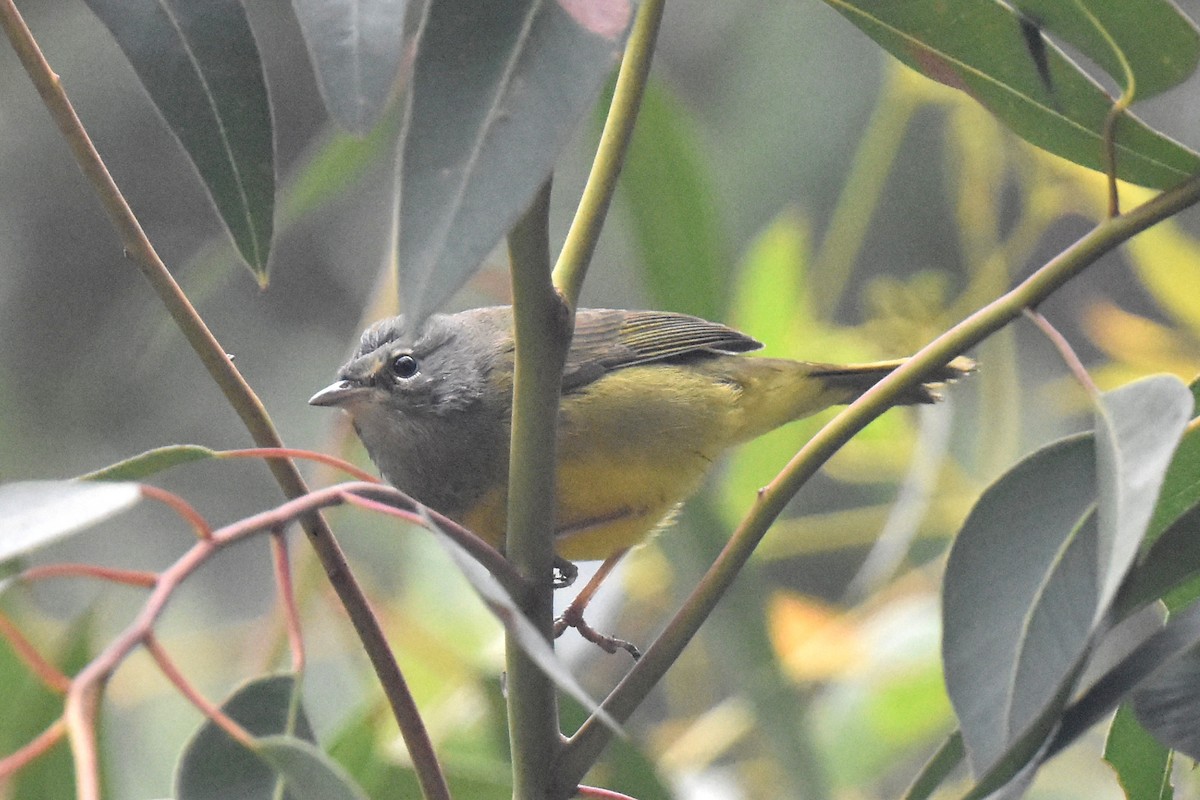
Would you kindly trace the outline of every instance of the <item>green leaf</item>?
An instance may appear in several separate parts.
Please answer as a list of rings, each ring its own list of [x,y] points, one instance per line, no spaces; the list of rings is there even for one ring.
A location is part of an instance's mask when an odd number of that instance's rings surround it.
[[[175,792],[177,800],[223,800],[234,797],[250,800],[276,800],[276,789],[280,778],[275,767],[234,740],[210,720],[206,720],[185,747],[176,769]],[[293,675],[275,675],[252,680],[241,687],[222,704],[222,710],[253,735],[264,737],[286,734],[315,742],[309,721],[294,695],[298,688]],[[286,797],[297,800],[305,796],[289,792]]]
[[[943,590],[943,656],[947,688],[959,720],[970,763],[976,775],[987,773],[1056,704],[1065,701],[1063,685],[1074,678],[1092,631],[1097,592],[1095,514],[1088,513],[1095,501],[1095,456],[1091,437],[1077,436],[1053,443],[1023,460],[984,491],[950,550]]]
[[[241,3],[236,0],[207,0],[198,3],[179,0],[84,0],[116,39],[153,101],[193,163],[241,255],[260,282],[264,285],[273,226],[275,179],[271,114],[259,54]]]
[[[1146,678],[1175,659],[1200,645],[1200,602],[1171,615],[1164,626],[1152,634],[1100,677],[1062,714],[1060,727],[1053,740],[1047,755],[1053,755],[1077,739],[1089,728],[1104,718],[1126,698],[1129,692],[1142,685]]]
[[[136,504],[142,498],[140,487],[135,483],[88,483],[76,481],[30,481],[0,485],[0,562],[13,558],[92,526]]]
[[[1099,601],[1095,608],[1097,621],[1105,614],[1138,553],[1155,508],[1163,481],[1193,408],[1193,396],[1181,380],[1169,375],[1159,375],[1144,379],[1104,394],[1099,399],[1095,413],[1097,468],[1099,498],[1097,513],[1099,537]]]
[[[367,800],[365,793],[357,787],[336,762],[311,743],[291,736],[276,735],[258,739],[255,743],[255,752],[283,776],[287,787],[287,796],[296,800]]]
[[[219,452],[197,445],[171,445],[152,449],[81,476],[78,480],[97,481],[136,481],[181,464],[217,457]]]
[[[711,178],[698,148],[694,123],[666,85],[653,79],[647,87],[621,175],[619,195],[629,208],[628,219],[644,269],[643,275],[654,307],[689,313],[710,320],[724,317],[730,260]]]
[[[1049,89],[1030,55],[1017,13],[995,0],[908,0],[900,4],[889,0],[826,0],[832,6],[899,60],[925,75],[971,95],[1020,136],[1036,146],[1081,165],[1104,172],[1103,128],[1113,101],[1101,87],[1053,45],[1046,46]],[[1117,175],[1126,181],[1160,189],[1167,189],[1200,170],[1200,156],[1154,130],[1129,113],[1124,115],[1116,128]]]
[[[1114,769],[1127,800],[1173,800],[1173,790],[1170,780],[1172,760],[1171,751],[1155,740],[1138,722],[1129,706],[1123,704],[1115,716],[1106,739],[1104,758]]]
[[[536,0],[502,0],[490,3],[430,2],[418,48],[399,163],[398,235],[400,283],[410,324],[417,324],[461,287],[529,205],[537,189],[545,182],[561,149],[583,116],[590,110],[602,84],[616,63],[632,11],[627,0],[602,0],[589,4],[587,16],[574,17],[581,4]]]
[[[1200,646],[1196,646],[1169,661],[1139,685],[1133,692],[1131,704],[1138,721],[1161,743],[1194,759],[1200,758]]]
[[[292,0],[326,107],[338,125],[358,135],[366,134],[380,117],[394,90],[406,44],[403,34],[407,0]]]
[[[1156,507],[1147,532],[1144,548],[1150,547],[1164,531],[1182,515],[1200,503],[1200,424],[1193,421],[1181,438],[1166,474]],[[1200,399],[1200,380],[1192,384],[1190,388],[1194,403]]]
[[[1078,0],[1071,2],[1056,0],[1015,0],[1013,5],[1032,21],[1060,36],[1102,67],[1117,84],[1125,88],[1126,77],[1121,58],[1127,62],[1136,82],[1135,99],[1147,99],[1179,84],[1194,72],[1200,60],[1200,30],[1168,0]]]

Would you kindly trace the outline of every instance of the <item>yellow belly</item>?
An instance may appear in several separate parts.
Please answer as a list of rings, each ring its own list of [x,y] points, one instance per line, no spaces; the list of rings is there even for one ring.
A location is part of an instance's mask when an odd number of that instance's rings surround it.
[[[569,560],[600,560],[640,542],[668,518],[678,504],[696,490],[717,457],[732,443],[728,428],[731,410],[736,406],[738,390],[730,385],[718,385],[691,370],[654,366],[655,390],[647,394],[645,377],[637,366],[603,377],[603,398],[585,391],[564,400],[559,432],[556,489],[556,552]],[[495,487],[463,515],[462,523],[496,546],[502,543],[506,524],[506,487]],[[707,402],[695,402],[698,392],[705,392]]]

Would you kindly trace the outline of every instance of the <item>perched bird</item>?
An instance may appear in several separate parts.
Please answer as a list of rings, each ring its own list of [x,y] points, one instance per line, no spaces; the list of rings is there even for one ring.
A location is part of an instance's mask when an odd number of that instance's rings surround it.
[[[583,308],[576,313],[575,329],[563,376],[557,440],[556,551],[567,560],[600,560],[621,554],[668,520],[676,506],[696,489],[722,452],[791,421],[855,399],[904,361],[838,365],[744,356],[762,345],[730,327],[679,313]],[[514,361],[513,309],[504,305],[430,317],[419,330],[409,331],[398,316],[370,326],[336,382],[311,397],[311,405],[339,407],[348,412],[369,454],[388,482],[502,548],[505,534]],[[959,358],[899,399],[906,404],[935,402],[937,383],[953,380],[971,369],[971,361]]]

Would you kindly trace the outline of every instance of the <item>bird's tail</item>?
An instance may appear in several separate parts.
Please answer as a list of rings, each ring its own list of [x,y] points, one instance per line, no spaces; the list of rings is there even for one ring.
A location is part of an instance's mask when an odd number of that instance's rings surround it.
[[[849,365],[810,364],[812,376],[823,380],[829,389],[844,396],[843,404],[852,402],[893,371],[905,363],[906,359],[884,361]],[[924,382],[911,388],[895,400],[896,405],[928,404],[941,400],[940,390],[944,384],[960,379],[976,369],[975,361],[961,355],[939,369]]]
[[[788,422],[813,414],[827,408],[852,402],[905,362],[904,359],[849,365],[837,365],[766,358],[739,358],[724,361],[730,382],[742,387],[736,438],[747,441]],[[910,389],[894,402],[899,405],[937,402],[940,397],[939,391],[942,386],[966,375],[975,369],[975,363],[964,356],[955,359],[930,376],[927,381]]]

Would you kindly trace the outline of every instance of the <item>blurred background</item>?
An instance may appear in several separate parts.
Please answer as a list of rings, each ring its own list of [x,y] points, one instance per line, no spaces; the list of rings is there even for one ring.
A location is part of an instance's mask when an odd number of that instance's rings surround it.
[[[671,308],[719,318],[768,343],[766,353],[826,362],[906,355],[1060,251],[1104,214],[1102,178],[1020,144],[969,99],[903,69],[829,7],[815,0],[668,4],[641,128],[584,292],[585,305]],[[616,746],[595,780],[643,798],[895,797],[954,725],[938,667],[938,578],[944,549],[980,490],[1023,453],[1084,425],[1082,397],[1046,339],[1020,322],[972,353],[982,368],[935,409],[892,411],[847,448],[801,493],[700,637],[629,725],[631,742]],[[383,313],[378,285],[390,208],[388,172],[361,158],[380,142],[349,143],[328,126],[290,5],[284,0],[247,3],[266,66],[275,119],[281,191],[269,289],[262,291],[236,258],[198,180],[111,38],[80,2],[29,0],[20,5],[103,155],[161,255],[260,396],[289,445],[366,458],[334,414],[305,402],[332,379],[362,327]],[[182,442],[227,450],[251,441],[122,249],[14,56],[5,46],[0,61],[0,481],[72,477],[157,446]],[[329,518],[379,609],[461,796],[499,796],[505,778],[499,629],[428,534],[341,509]],[[1200,270],[1200,217],[1192,210],[1100,263],[1042,307],[1107,387],[1163,369],[1190,381],[1200,370],[1200,320],[1194,299],[1167,292],[1169,270]],[[797,423],[739,452],[666,533],[634,553],[601,596],[593,625],[646,645],[681,601],[761,487],[820,422]],[[221,698],[243,679],[286,664],[266,542],[252,541],[217,559],[188,584],[162,626],[164,642],[211,698]],[[293,538],[311,660],[307,698],[321,742],[373,741],[392,774],[382,797],[405,797],[405,757],[353,635],[298,536]],[[140,655],[126,663],[111,686],[104,739],[113,798],[167,796],[173,761],[199,717]],[[127,624],[143,596],[82,581],[57,581],[6,594],[1,603],[50,654],[83,632],[95,650]],[[161,570],[191,543],[190,529],[164,508],[147,505],[38,556],[35,563],[68,560]],[[279,490],[259,462],[203,462],[158,476],[218,526],[279,503]],[[1119,798],[1117,783],[1099,764],[1099,733],[1045,768],[1031,798]],[[1200,80],[1134,109],[1152,126],[1200,150]],[[601,110],[567,148],[555,177],[553,235],[560,242],[590,163]],[[560,648],[590,691],[601,697],[629,667],[625,655],[608,656],[566,635]],[[502,250],[454,302],[458,308],[507,301],[508,278]],[[31,685],[0,700],[54,709]],[[26,684],[6,651],[0,675]],[[1143,195],[1126,186],[1127,207]],[[1179,3],[1195,19],[1200,3]]]

